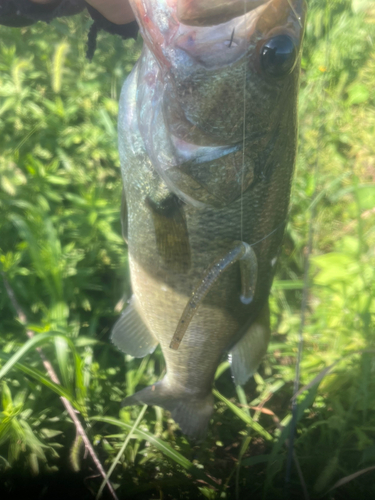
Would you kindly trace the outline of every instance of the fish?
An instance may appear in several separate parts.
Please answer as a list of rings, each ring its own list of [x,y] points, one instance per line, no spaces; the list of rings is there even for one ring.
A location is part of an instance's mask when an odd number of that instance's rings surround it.
[[[266,352],[270,337],[270,324],[268,300],[286,223],[297,147],[297,100],[306,3],[302,0],[130,0],[144,43],[141,56],[123,85],[119,108],[119,148],[123,186],[122,219],[123,235],[127,243],[133,296],[112,330],[111,341],[123,352],[140,358],[152,353],[159,343],[166,362],[166,374],[162,380],[124,399],[123,406],[145,404],[167,409],[186,437],[198,441],[204,440],[214,406],[212,388],[217,367],[225,355],[229,355],[234,383],[242,386],[253,375]]]

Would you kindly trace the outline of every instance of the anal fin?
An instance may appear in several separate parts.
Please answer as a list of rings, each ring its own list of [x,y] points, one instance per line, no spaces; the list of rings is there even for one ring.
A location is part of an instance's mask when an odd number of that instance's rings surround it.
[[[256,371],[259,364],[266,352],[270,337],[270,323],[268,302],[266,303],[256,321],[252,323],[245,333],[232,349],[230,353],[231,365],[232,374],[236,385],[244,385],[248,380]]]
[[[133,356],[139,358],[143,357],[153,352],[158,344],[157,340],[151,333],[137,310],[135,297],[133,296],[130,301],[129,305],[122,314],[114,326],[111,335],[111,340],[115,346],[125,353]]]

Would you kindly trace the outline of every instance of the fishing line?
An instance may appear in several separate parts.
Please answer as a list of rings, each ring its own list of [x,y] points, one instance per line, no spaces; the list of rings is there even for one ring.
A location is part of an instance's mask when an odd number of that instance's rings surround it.
[[[318,195],[317,184],[317,175],[319,164],[319,152],[322,148],[320,147],[323,139],[323,126],[324,120],[322,120],[319,130],[318,139],[318,145],[316,153],[316,160],[313,166],[312,175],[314,186],[310,208],[309,233],[308,238],[307,251],[304,268],[304,282],[301,306],[300,323],[298,334],[298,348],[295,369],[295,375],[293,389],[292,412],[292,419],[289,437],[287,461],[285,477],[285,482],[287,489],[290,483],[291,473],[291,469],[294,451],[294,445],[298,415],[298,404],[295,396],[298,392],[300,383],[300,373],[303,349],[303,332],[306,319],[306,315],[310,285],[309,281],[310,259],[312,253],[314,240],[314,225],[316,217],[316,205],[315,201]],[[328,68],[329,56],[329,9],[328,0],[326,0],[326,19],[325,26],[327,31],[326,36],[325,68]],[[325,72],[321,82],[322,91],[320,94],[322,101],[318,108],[323,109],[324,90],[326,85],[327,73]]]
[[[260,243],[268,238],[284,225],[286,224],[289,217],[289,213],[287,216],[287,217],[270,232],[265,236],[262,238],[251,244],[249,245],[252,247]]]
[[[243,191],[244,181],[245,159],[246,131],[246,91],[247,69],[247,48],[245,43],[244,64],[243,91],[243,120],[242,157],[241,185],[240,210],[240,241],[243,241]],[[246,1],[244,0],[244,17],[245,27],[244,31],[246,38],[247,32]]]
[[[287,0],[288,3],[299,24],[301,29],[303,29],[303,28],[300,16],[299,16],[292,3],[291,0]]]

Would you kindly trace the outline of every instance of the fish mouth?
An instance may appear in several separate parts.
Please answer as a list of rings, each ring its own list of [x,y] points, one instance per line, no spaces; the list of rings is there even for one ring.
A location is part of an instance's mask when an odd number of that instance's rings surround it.
[[[266,3],[264,0],[177,0],[177,17],[179,21],[185,25],[207,27],[227,22],[248,12]]]
[[[255,29],[254,24],[265,35],[273,26],[282,24],[288,19],[291,9],[294,13],[297,21],[302,27],[303,10],[306,10],[305,0],[159,0],[129,0],[141,30],[144,40],[151,50],[162,64],[169,65],[168,58],[163,57],[170,46],[174,44],[182,30],[219,27],[238,22],[246,27],[240,28],[244,33],[246,39]],[[232,25],[238,27],[236,23]]]
[[[209,69],[222,67],[244,57],[253,43],[260,42],[280,33],[287,34],[294,40],[297,52],[299,50],[305,10],[305,0],[170,0],[174,5],[174,15],[178,22],[178,27],[172,36],[165,37],[164,42],[169,49],[182,49],[191,59]]]

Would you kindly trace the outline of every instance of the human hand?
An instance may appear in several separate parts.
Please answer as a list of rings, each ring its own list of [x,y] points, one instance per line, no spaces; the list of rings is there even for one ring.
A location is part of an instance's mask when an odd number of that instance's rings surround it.
[[[135,20],[135,17],[131,8],[128,0],[86,0],[88,4],[89,4],[93,7],[111,22],[120,25],[129,23]],[[32,2],[40,4],[46,4],[55,2],[57,0],[31,0]]]

